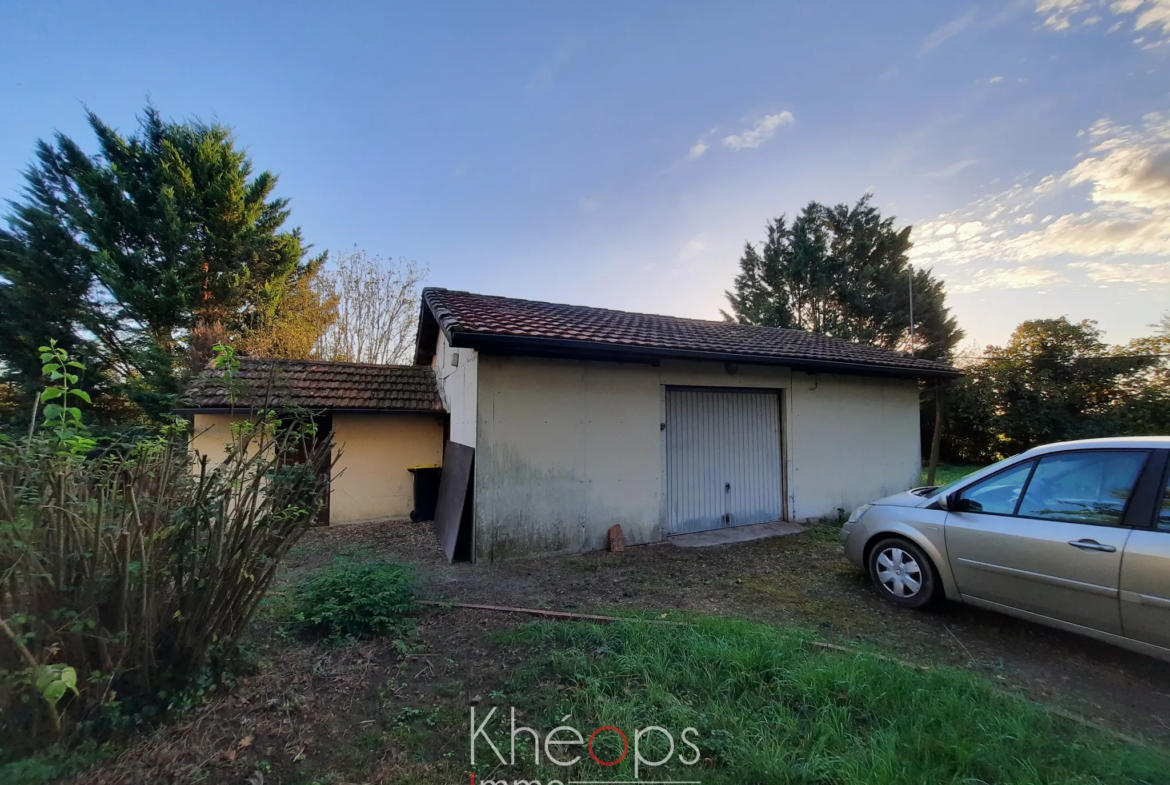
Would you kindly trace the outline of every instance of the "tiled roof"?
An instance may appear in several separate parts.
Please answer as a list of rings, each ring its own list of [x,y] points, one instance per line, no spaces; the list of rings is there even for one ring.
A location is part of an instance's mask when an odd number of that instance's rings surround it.
[[[444,411],[432,369],[428,367],[383,365],[302,360],[279,360],[241,357],[237,377],[245,386],[234,405],[242,409],[267,403],[301,406],[312,410],[345,409],[440,412]],[[193,380],[186,395],[186,408],[229,408],[228,396],[222,380],[222,372],[208,367]]]
[[[956,376],[960,373],[944,363],[913,358],[909,355],[799,330],[756,326],[637,313],[492,296],[429,287],[423,291],[423,301],[454,345],[524,344],[535,350],[542,346],[592,346],[608,350],[626,350],[653,355],[757,362],[805,367],[891,373],[906,376]]]

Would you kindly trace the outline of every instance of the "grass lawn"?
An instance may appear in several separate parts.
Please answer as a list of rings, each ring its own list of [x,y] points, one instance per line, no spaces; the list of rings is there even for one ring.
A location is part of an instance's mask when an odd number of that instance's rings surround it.
[[[981,465],[951,465],[940,463],[937,467],[936,472],[935,485],[944,485],[964,477],[985,467]],[[921,483],[925,485],[927,481],[928,469],[924,466],[921,476]]]
[[[658,725],[673,733],[677,754],[662,768],[640,768],[642,780],[700,780],[705,783],[824,783],[880,785],[935,783],[1166,783],[1170,758],[1154,748],[1136,746],[1055,716],[968,673],[943,667],[923,671],[871,656],[842,653],[813,646],[810,634],[739,621],[701,620],[690,626],[538,624],[499,634],[513,647],[526,647],[532,657],[512,681],[508,693],[528,724],[548,732],[566,716],[587,735],[598,726],[616,726],[630,738],[630,755],[616,767],[604,769],[588,759],[571,770],[545,766],[540,779],[632,780],[635,729]],[[478,766],[477,780],[530,778],[537,774],[525,749],[526,767]],[[669,756],[667,737],[654,731],[641,739],[642,759],[657,762]],[[617,734],[599,734],[594,749],[601,760],[616,760],[623,750]],[[689,737],[702,752],[696,766],[678,763],[678,754],[691,761],[695,754],[678,740],[687,726],[699,731]],[[506,722],[500,722],[495,736],[507,738]],[[481,743],[476,755],[491,755]]]

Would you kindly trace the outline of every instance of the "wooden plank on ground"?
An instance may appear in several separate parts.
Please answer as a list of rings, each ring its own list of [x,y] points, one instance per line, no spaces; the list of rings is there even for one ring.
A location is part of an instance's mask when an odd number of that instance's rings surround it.
[[[417,604],[445,608],[456,608],[530,615],[546,618],[562,620],[582,620],[608,622],[624,622],[681,626],[688,626],[681,622],[633,617],[622,617],[528,608],[427,600],[419,600]]]

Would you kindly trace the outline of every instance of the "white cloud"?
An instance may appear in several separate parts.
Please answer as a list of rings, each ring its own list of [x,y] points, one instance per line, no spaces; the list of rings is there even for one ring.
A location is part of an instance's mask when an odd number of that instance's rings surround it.
[[[924,39],[917,56],[921,56],[936,48],[944,42],[960,34],[968,27],[975,17],[975,11],[970,11],[965,15],[954,19],[933,31]]]
[[[700,139],[690,149],[687,158],[691,161],[700,157],[709,149],[709,145],[704,140]]]
[[[940,178],[952,176],[978,163],[975,159],[963,159],[947,166],[941,169],[924,173],[922,176],[928,178]]]
[[[989,79],[989,84],[995,84],[1003,81],[1004,77],[1000,76],[996,76]]]
[[[702,236],[700,236],[687,243],[679,254],[680,258],[688,259],[696,257],[703,253],[708,247]]]
[[[1170,285],[1170,114],[1147,114],[1141,127],[1118,126],[1106,118],[1095,123],[1084,137],[1089,146],[1067,170],[1022,183],[915,227],[913,257],[915,264],[936,267],[956,291],[1048,285],[1056,281],[1054,267],[1078,273],[1084,282]],[[1036,215],[1045,215],[1037,224]]]
[[[766,115],[755,123],[751,128],[723,138],[722,144],[733,150],[751,149],[756,148],[774,136],[779,127],[794,124],[794,115],[789,111],[783,111],[778,113]]]
[[[955,293],[965,293],[989,289],[1023,289],[1055,284],[1064,281],[1063,277],[1056,271],[1028,266],[1019,266],[1006,268],[990,268],[977,271],[971,279],[964,283],[949,284],[948,290]]]
[[[1069,17],[1074,14],[1080,13],[1088,10],[1093,6],[1085,0],[1036,0],[1036,14],[1047,15],[1044,21],[1045,26],[1057,31],[1067,30],[1071,25]]]
[[[1140,284],[1170,284],[1170,262],[1161,262],[1148,264],[1115,263],[1097,262],[1077,262],[1069,266],[1085,270],[1088,277],[1095,282],[1135,283]]]
[[[1148,31],[1147,35],[1159,36],[1161,40],[1146,44],[1142,48],[1155,48],[1170,38],[1170,0],[1072,0],[1036,0],[1035,12],[1045,17],[1043,25],[1054,30],[1068,30],[1073,17],[1093,12],[1082,20],[1082,25],[1093,25],[1102,19],[1100,14],[1107,13],[1124,18],[1110,26],[1107,32],[1111,33],[1120,29],[1131,19],[1133,31]],[[1146,39],[1143,35],[1133,42],[1140,46]]]
[[[978,236],[986,227],[981,221],[970,221],[960,224],[956,229],[955,234],[958,241],[966,241]]]

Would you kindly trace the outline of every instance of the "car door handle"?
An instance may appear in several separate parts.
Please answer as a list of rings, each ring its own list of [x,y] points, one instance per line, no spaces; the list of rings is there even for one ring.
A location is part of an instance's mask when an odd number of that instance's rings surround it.
[[[1097,541],[1089,539],[1084,539],[1075,541],[1069,541],[1068,544],[1082,550],[1094,551],[1114,553],[1118,550],[1115,546],[1098,543]]]

